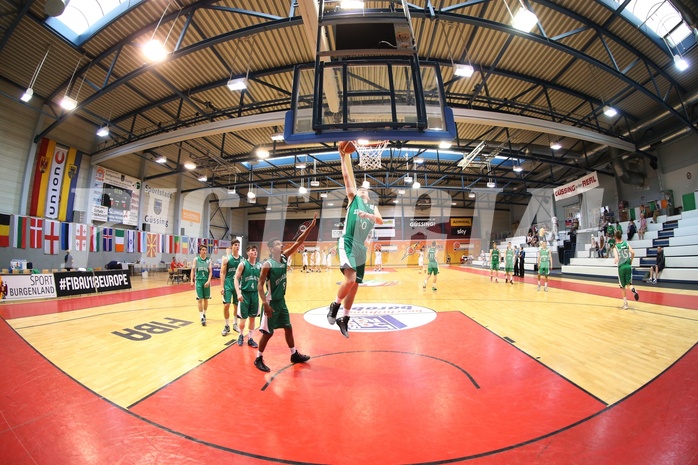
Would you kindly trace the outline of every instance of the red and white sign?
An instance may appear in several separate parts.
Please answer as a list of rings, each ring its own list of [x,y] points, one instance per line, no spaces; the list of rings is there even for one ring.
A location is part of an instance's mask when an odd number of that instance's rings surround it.
[[[60,221],[50,220],[44,220],[44,253],[52,255],[58,254],[59,248],[59,241],[60,237],[59,235]]]
[[[555,201],[562,200],[585,192],[600,186],[599,184],[597,172],[593,172],[583,177],[555,189],[554,194]]]
[[[43,248],[43,219],[31,217],[30,222],[30,248]]]
[[[53,156],[53,161],[51,168],[46,199],[46,218],[56,219],[58,216],[60,204],[60,198],[66,160],[68,154],[68,150],[62,147],[56,146]]]
[[[87,251],[87,242],[88,238],[87,231],[87,225],[83,224],[77,224],[75,231],[75,250],[82,252]]]

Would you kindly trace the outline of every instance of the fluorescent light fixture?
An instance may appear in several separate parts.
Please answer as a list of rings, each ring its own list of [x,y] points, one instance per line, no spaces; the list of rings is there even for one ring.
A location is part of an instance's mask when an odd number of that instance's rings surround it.
[[[329,195],[325,192],[321,192],[323,193],[320,193],[320,197],[323,198],[327,198],[328,196]]]
[[[404,189],[398,189],[397,193],[400,195],[404,195],[406,192],[406,190]]]
[[[231,188],[233,189],[229,189],[228,192],[229,195],[236,195],[236,191],[235,188]]]
[[[77,102],[76,100],[71,98],[66,95],[67,96],[64,96],[60,104],[60,106],[64,109],[68,111],[70,111],[74,110],[77,106]]]
[[[674,63],[676,68],[680,71],[684,71],[688,69],[689,68],[689,64],[684,58],[679,55],[675,55],[674,58]]]
[[[104,126],[99,129],[96,134],[100,137],[105,137],[109,135],[109,129],[108,125],[106,126]]]
[[[472,191],[470,191],[468,195],[469,198],[475,198],[475,193]]]
[[[457,204],[458,203],[454,201],[452,202],[451,203],[452,206],[456,206]]]
[[[271,211],[273,209],[270,207],[266,207],[267,212],[268,211]]]
[[[365,180],[362,184],[362,188],[367,189],[371,188],[370,187],[370,183],[369,182]]]
[[[274,141],[284,141],[284,134],[282,133],[276,133],[271,135],[271,140]]]
[[[207,176],[205,175],[203,175],[198,178],[198,180],[201,182],[206,182],[207,180]]]
[[[334,206],[334,203],[333,202],[329,202],[328,205],[329,206]]]
[[[358,139],[357,142],[360,145],[367,145],[369,144],[369,140],[365,139]]]
[[[405,176],[404,181],[407,184],[409,184],[413,182],[413,178],[410,176]]]
[[[460,64],[455,64],[454,67],[454,75],[456,76],[469,78],[470,77],[474,74],[474,69],[472,65]]]
[[[610,106],[607,105],[603,107],[603,113],[608,117],[613,117],[617,115],[617,113],[618,113],[616,109]]]
[[[517,164],[513,166],[513,171],[518,173],[523,171],[523,168],[519,165]]]
[[[236,79],[232,79],[228,81],[227,86],[231,91],[243,90],[247,88],[247,79],[245,78],[238,78]]]
[[[415,164],[420,164],[424,163],[424,159],[420,157],[419,158],[415,158],[414,161]]]
[[[24,102],[29,102],[33,96],[33,89],[31,88],[27,88],[23,95],[19,98]]]
[[[320,186],[320,182],[316,180],[312,180],[311,182],[310,180],[310,186],[313,187],[318,187]]]
[[[247,193],[247,198],[250,199],[254,199],[256,196],[252,189],[250,187],[250,189]]]
[[[307,188],[302,185],[299,188],[299,193],[302,194],[306,194],[307,192]]]
[[[514,16],[511,24],[514,28],[523,32],[529,32],[535,27],[538,22],[537,16],[526,8],[522,6],[520,8]]]
[[[416,181],[412,184],[412,188],[414,189],[418,189],[421,188],[421,183],[417,181]]]
[[[343,9],[363,9],[364,7],[364,2],[359,0],[342,0],[339,6]]]
[[[399,199],[395,199],[394,198],[393,203],[397,204],[399,203]]]
[[[192,170],[196,168],[197,167],[196,164],[195,164],[191,162],[185,162],[184,165],[185,168],[189,170]]]
[[[143,46],[143,52],[146,57],[151,61],[157,62],[162,61],[166,58],[168,53],[163,44],[157,39],[152,39]]]
[[[294,166],[298,169],[302,170],[306,169],[306,166],[308,166],[304,163],[298,163]]]
[[[555,142],[551,142],[550,147],[553,150],[558,150],[562,148],[561,144],[557,141],[553,141]]]
[[[167,158],[165,156],[161,156],[155,160],[157,164],[158,163],[161,164],[165,164],[167,162]],[[186,168],[186,163],[185,166]]]
[[[452,142],[448,141],[441,141],[439,144],[439,148],[444,150],[447,149],[451,148],[452,144]]]
[[[491,181],[488,181],[487,184],[486,184],[488,188],[494,188],[496,186],[495,182]]]
[[[268,150],[263,148],[258,148],[256,151],[256,153],[257,157],[261,159],[265,159],[269,157],[269,155],[270,155]]]
[[[249,204],[256,204],[256,198],[254,197],[248,197],[247,201],[248,201]]]

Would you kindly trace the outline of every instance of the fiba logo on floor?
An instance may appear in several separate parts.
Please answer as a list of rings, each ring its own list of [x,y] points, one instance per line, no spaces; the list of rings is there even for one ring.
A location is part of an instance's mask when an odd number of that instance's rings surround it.
[[[434,321],[436,317],[436,312],[428,308],[414,305],[387,303],[366,303],[359,305],[354,305],[350,313],[349,331],[354,332],[362,332],[366,333],[396,331],[419,327]],[[328,307],[310,309],[304,315],[305,321],[315,326],[336,331],[338,327],[327,322]],[[340,308],[340,314],[344,311]]]

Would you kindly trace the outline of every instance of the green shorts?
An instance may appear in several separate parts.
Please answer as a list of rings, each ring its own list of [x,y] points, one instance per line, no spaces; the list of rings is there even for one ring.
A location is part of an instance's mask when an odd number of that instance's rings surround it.
[[[231,301],[233,305],[238,305],[238,297],[234,285],[233,281],[226,280],[224,283],[223,303],[227,305],[231,303]]]
[[[201,280],[195,279],[195,285],[197,300],[203,299],[207,300],[211,298],[211,289],[210,285],[207,287],[204,286],[207,280]]]
[[[338,240],[338,248],[340,265],[340,269],[343,274],[345,269],[350,268],[356,271],[356,283],[362,283],[365,272],[366,256],[366,248],[362,245],[347,241],[343,237]]]
[[[435,264],[429,263],[427,269],[427,275],[438,275],[439,273],[439,271],[438,264]]]
[[[237,313],[239,318],[246,319],[250,317],[254,317],[258,316],[259,312],[259,295],[257,292],[249,291],[242,291],[242,295],[244,298],[244,300],[238,302]]]
[[[623,287],[627,286],[632,284],[632,267],[629,265],[622,265],[618,267],[618,274],[619,284]]]
[[[505,265],[505,272],[509,273],[513,272],[513,265]]]
[[[273,311],[271,318],[267,318],[265,313],[262,313],[262,317],[259,328],[261,332],[268,334],[273,335],[275,329],[290,328],[291,324],[288,309],[284,300],[279,300],[275,301],[273,300],[269,303]]]
[[[548,276],[549,272],[549,270],[548,266],[542,266],[538,268],[538,275]]]
[[[491,270],[499,270],[499,262],[492,261],[491,264]]]

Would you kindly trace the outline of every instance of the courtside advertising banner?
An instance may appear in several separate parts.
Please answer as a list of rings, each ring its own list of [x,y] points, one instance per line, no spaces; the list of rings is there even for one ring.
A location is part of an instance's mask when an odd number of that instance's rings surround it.
[[[57,296],[54,278],[53,274],[32,274],[28,275],[3,275],[0,279],[2,288],[7,290],[3,293],[3,300],[9,300],[7,301],[49,298],[54,298]]]
[[[579,194],[586,192],[599,186],[599,184],[597,172],[593,172],[578,179],[555,189],[554,194],[555,201],[559,201],[573,196]]]
[[[127,270],[105,270],[101,271],[87,272],[75,271],[54,273],[56,292],[57,296],[64,296],[104,292],[116,290],[131,289],[131,282]]]

